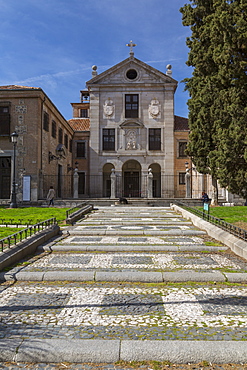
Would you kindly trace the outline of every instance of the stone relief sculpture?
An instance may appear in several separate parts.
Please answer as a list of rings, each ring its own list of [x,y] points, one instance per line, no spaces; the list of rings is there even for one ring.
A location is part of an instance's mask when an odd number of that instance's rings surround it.
[[[104,118],[114,118],[115,106],[113,103],[113,102],[109,97],[105,102],[103,106]]]
[[[153,99],[149,105],[149,110],[148,108],[149,114],[149,118],[159,118],[160,116],[160,106],[159,102],[156,98],[154,99]]]
[[[126,134],[126,150],[135,150],[139,148],[139,147],[137,143],[137,131],[135,130],[128,130]]]

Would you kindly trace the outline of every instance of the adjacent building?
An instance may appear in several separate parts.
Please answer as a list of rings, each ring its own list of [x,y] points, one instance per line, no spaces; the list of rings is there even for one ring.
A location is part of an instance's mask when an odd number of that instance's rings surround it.
[[[13,181],[13,167],[14,153],[13,146],[10,139],[10,135],[14,132],[18,133],[18,138],[16,148],[16,190],[18,202],[37,202],[38,199],[45,199],[50,186],[54,186],[58,198],[69,197],[72,195],[72,176],[67,172],[68,168],[72,162],[72,140],[74,132],[68,123],[53,103],[41,88],[10,85],[10,86],[0,86],[0,199],[7,202],[10,198],[12,179]]]

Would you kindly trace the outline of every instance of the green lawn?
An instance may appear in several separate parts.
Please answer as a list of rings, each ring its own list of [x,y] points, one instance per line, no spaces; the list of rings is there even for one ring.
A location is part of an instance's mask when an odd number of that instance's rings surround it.
[[[7,221],[12,220],[13,223],[20,223],[22,224],[29,223],[33,224],[55,217],[59,223],[66,219],[66,211],[70,208],[57,208],[53,207],[51,208],[31,207],[26,208],[18,208],[14,209],[4,208],[0,208],[0,225],[3,219]]]
[[[39,222],[55,217],[58,223],[61,224],[65,222],[66,216],[66,211],[70,208],[54,208],[56,207],[48,208],[35,207],[21,208],[12,209],[0,207],[0,226],[4,222],[9,224],[13,224],[13,228],[4,226],[5,227],[0,227],[0,239],[1,239],[22,230],[22,228],[16,228],[15,225],[17,224],[28,225],[33,225]]]
[[[210,215],[222,219],[227,222],[243,228],[247,228],[247,206],[240,206],[228,207],[223,206],[219,207],[210,207]]]
[[[18,232],[22,230],[24,228],[18,228],[12,227],[14,228],[6,227],[0,227],[0,239],[2,239],[8,236]]]

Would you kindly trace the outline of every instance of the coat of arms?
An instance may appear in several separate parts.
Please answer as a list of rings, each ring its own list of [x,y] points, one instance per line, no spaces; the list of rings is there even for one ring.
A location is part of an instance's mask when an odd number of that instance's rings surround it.
[[[150,104],[149,107],[149,113],[152,118],[157,118],[159,116],[160,112],[160,108],[159,101],[157,99],[153,99]]]
[[[103,104],[103,109],[105,118],[113,118],[114,114],[115,107],[112,100],[109,97],[107,101],[106,99],[104,106]]]

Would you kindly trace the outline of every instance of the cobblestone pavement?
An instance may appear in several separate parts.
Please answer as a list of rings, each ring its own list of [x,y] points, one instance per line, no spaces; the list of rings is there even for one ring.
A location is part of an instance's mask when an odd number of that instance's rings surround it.
[[[197,253],[193,252],[187,253],[173,253],[169,252],[163,253],[151,253],[153,252],[138,253],[134,252],[130,253],[100,253],[96,254],[82,253],[55,253],[51,254],[46,252],[29,260],[27,265],[12,269],[13,273],[20,271],[25,272],[23,271],[72,270],[82,271],[82,269],[87,270],[98,269],[106,271],[141,270],[147,271],[151,270],[174,271],[182,269],[205,270],[211,270],[215,269],[220,270],[247,272],[247,262],[230,254],[224,253]]]
[[[151,287],[139,284],[124,285],[118,284],[78,284],[72,283],[60,284],[19,282],[11,286],[9,283],[1,286],[7,288],[2,291],[0,302],[0,338],[11,338],[32,336],[42,338],[98,339],[118,339],[181,340],[208,340],[247,340],[247,287],[208,286],[202,285],[194,286],[177,286],[171,287],[163,286]]]
[[[113,339],[141,341],[146,340],[164,341],[168,340],[225,341],[247,341],[247,284],[219,283],[211,281],[204,283],[195,282],[150,284],[118,282],[76,282],[70,281],[60,282],[55,280],[48,282],[10,281],[0,284],[0,339],[61,339]],[[26,271],[63,271],[74,270],[78,271],[94,269],[106,271],[126,271],[130,273],[141,270],[150,271],[178,271],[184,269],[204,272],[214,270],[247,273],[247,261],[236,256],[223,246],[207,237],[202,231],[190,226],[180,226],[190,228],[190,235],[182,236],[171,235],[163,236],[166,220],[177,220],[178,216],[169,211],[151,208],[132,210],[132,215],[129,221],[132,226],[127,226],[129,235],[119,237],[118,233],[123,227],[115,227],[115,235],[107,236],[97,236],[97,230],[102,230],[102,224],[97,227],[97,217],[109,227],[111,220],[123,219],[129,209],[108,207],[97,211],[86,219],[87,224],[93,221],[96,225],[90,226],[85,236],[71,234],[86,228],[80,223],[64,231],[64,235],[69,231],[68,236],[43,248],[38,254],[16,266],[9,272]],[[128,364],[121,365],[63,364],[44,364],[26,365],[26,367],[46,369],[60,368],[79,369],[129,369]],[[143,216],[147,219],[163,221],[164,226],[159,226],[160,234],[151,235],[155,227],[149,229],[150,234],[144,237],[137,233],[137,226],[133,225],[135,221],[141,224]],[[189,365],[171,365],[167,363],[159,366],[161,369],[169,367],[181,369],[200,368],[225,369],[229,368],[244,369],[246,365],[212,365],[203,363],[194,368]],[[85,247],[95,246],[93,251],[63,252],[63,248],[70,246]],[[25,364],[0,363],[0,368],[24,368]],[[103,251],[110,246],[119,245],[118,252]],[[153,364],[143,364],[136,368],[155,369]],[[140,246],[150,247],[150,251],[141,252],[137,251]],[[165,249],[154,252],[157,245]],[[178,246],[176,253],[168,250]],[[127,251],[121,251],[121,246],[126,247]],[[58,251],[51,252],[51,247]]]

